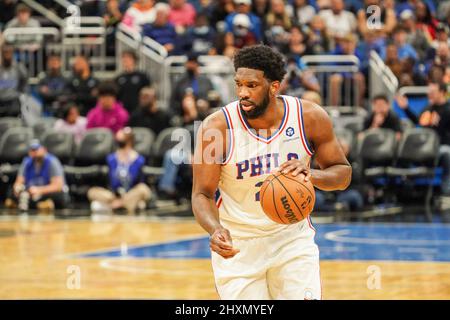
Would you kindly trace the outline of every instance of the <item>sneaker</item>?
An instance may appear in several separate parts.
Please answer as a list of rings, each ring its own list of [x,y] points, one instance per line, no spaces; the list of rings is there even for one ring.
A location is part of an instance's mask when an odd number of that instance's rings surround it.
[[[96,213],[100,213],[102,212],[107,213],[112,212],[112,210],[110,206],[99,201],[92,201],[90,205],[90,208],[92,212]]]
[[[54,211],[55,207],[53,200],[49,199],[41,201],[36,204],[38,210],[41,211],[46,212],[50,212]]]

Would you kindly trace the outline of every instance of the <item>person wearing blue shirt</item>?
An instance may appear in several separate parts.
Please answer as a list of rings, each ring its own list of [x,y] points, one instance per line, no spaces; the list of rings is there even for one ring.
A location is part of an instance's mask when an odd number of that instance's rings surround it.
[[[248,16],[250,23],[249,31],[253,33],[256,38],[256,42],[262,41],[262,24],[261,20],[258,16],[251,12],[251,4],[252,4],[251,0],[233,0],[236,5],[236,11],[230,14],[225,18],[226,32],[229,33],[234,33],[234,26],[233,22],[236,15],[240,14],[244,14]]]
[[[397,47],[398,53],[398,57],[401,61],[407,58],[413,58],[417,62],[419,58],[416,51],[407,41],[407,31],[403,26],[398,26],[394,29],[393,34],[394,43]],[[384,47],[381,51],[381,57],[384,61],[386,57],[386,48]]]
[[[9,208],[15,208],[17,205],[21,211],[26,211],[31,208],[41,210],[51,211],[56,208],[60,209],[66,207],[69,201],[68,188],[66,184],[63,168],[59,160],[53,155],[48,152],[46,148],[37,140],[32,140],[29,146],[28,156],[24,158],[22,162],[12,189],[6,199],[5,206]]]
[[[137,208],[144,209],[151,196],[151,190],[143,181],[143,176],[142,169],[145,163],[145,158],[134,150],[134,133],[130,127],[125,127],[117,132],[116,137],[116,142],[118,147],[117,151],[107,156],[107,162],[109,173],[109,180],[110,188],[106,189],[101,187],[93,187],[88,190],[87,196],[91,203],[91,210],[95,212],[98,211],[109,211],[122,208],[125,208],[129,214],[134,214]]]
[[[165,48],[169,54],[174,51],[177,38],[177,34],[174,26],[168,20],[170,8],[166,3],[158,3],[155,7],[156,14],[154,23],[149,24],[145,24],[142,31],[143,35],[151,38],[160,44],[165,47]]]

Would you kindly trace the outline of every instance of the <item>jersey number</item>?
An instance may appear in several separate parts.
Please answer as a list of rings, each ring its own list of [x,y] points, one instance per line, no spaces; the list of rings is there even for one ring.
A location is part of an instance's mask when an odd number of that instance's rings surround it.
[[[255,201],[258,201],[259,203],[260,199],[260,190],[258,190],[258,191],[255,195]],[[255,183],[255,187],[260,188],[262,185],[264,181],[261,181],[256,184]]]

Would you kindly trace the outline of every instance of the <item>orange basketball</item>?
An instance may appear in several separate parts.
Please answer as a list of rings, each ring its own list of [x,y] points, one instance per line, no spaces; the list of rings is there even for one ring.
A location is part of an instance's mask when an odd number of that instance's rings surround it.
[[[281,224],[293,224],[299,222],[307,217],[313,210],[315,202],[315,193],[313,185],[311,181],[305,182],[299,176],[295,177],[290,174],[285,175],[280,172],[268,176],[261,186],[260,193],[260,203],[263,210],[270,219]]]

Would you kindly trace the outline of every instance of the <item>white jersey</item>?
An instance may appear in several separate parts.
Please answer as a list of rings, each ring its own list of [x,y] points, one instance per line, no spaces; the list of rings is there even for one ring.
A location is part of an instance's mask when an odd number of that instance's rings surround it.
[[[267,138],[257,134],[250,127],[241,112],[238,101],[233,102],[222,108],[225,115],[229,131],[228,137],[229,145],[226,158],[222,166],[216,201],[219,211],[220,220],[224,227],[230,230],[232,237],[243,238],[250,238],[270,235],[287,227],[288,226],[276,223],[267,217],[260,206],[259,197],[259,190],[264,180],[268,177],[272,170],[278,167],[284,162],[294,158],[302,160],[309,165],[312,153],[304,131],[301,100],[290,96],[280,96],[284,102],[284,115],[278,130],[271,136]],[[309,219],[305,219],[304,223],[310,224]]]

